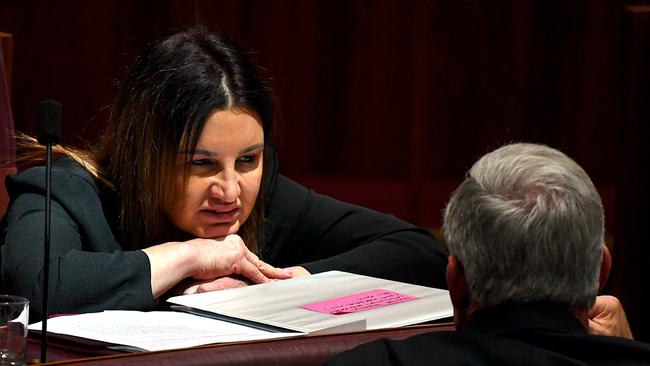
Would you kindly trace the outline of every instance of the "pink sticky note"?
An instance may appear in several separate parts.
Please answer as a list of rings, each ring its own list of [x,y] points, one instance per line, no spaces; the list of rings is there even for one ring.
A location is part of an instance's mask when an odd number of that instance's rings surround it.
[[[382,289],[376,289],[360,293],[345,296],[311,304],[304,305],[301,307],[311,310],[323,313],[335,315],[339,315],[374,309],[392,304],[409,301],[417,299],[416,297]]]

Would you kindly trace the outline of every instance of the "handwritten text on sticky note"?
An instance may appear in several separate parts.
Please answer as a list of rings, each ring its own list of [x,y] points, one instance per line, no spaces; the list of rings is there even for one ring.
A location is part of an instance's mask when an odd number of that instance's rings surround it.
[[[301,306],[304,308],[315,311],[335,315],[339,315],[374,309],[393,304],[409,301],[417,299],[414,296],[402,294],[392,291],[379,289],[359,293]]]

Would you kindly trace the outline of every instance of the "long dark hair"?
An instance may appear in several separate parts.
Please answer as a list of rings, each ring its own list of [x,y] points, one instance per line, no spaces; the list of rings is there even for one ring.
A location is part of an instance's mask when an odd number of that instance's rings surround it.
[[[168,36],[148,46],[138,58],[121,86],[112,110],[110,128],[103,137],[96,152],[96,159],[117,188],[120,215],[119,222],[125,245],[134,250],[153,243],[165,222],[160,205],[174,199],[171,194],[176,174],[174,169],[179,151],[192,155],[206,120],[215,110],[242,109],[255,115],[262,124],[265,140],[270,139],[273,122],[273,104],[269,89],[256,68],[240,49],[224,37],[207,31],[203,26],[193,26]],[[238,232],[252,251],[259,253],[264,210],[263,203],[265,187],[261,187],[254,210]]]
[[[161,210],[163,204],[178,198],[174,196],[177,154],[183,150],[189,157],[193,154],[206,120],[216,110],[240,109],[252,114],[261,121],[265,142],[265,159],[269,158],[270,141],[273,124],[274,105],[269,88],[257,69],[240,48],[221,35],[211,33],[202,25],[195,25],[174,33],[149,45],[138,57],[120,87],[113,106],[109,125],[95,150],[89,154],[83,155],[73,149],[59,148],[61,154],[70,156],[79,162],[109,190],[115,191],[119,230],[116,234],[126,249],[140,249],[165,239],[160,237],[167,222]],[[262,182],[256,203],[249,217],[238,232],[250,250],[259,254],[263,231],[265,186],[267,170],[265,166]]]

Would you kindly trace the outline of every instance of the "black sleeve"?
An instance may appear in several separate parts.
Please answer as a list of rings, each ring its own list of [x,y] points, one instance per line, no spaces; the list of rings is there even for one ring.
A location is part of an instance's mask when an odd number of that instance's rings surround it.
[[[267,225],[264,257],[272,263],[279,266],[302,265],[313,274],[333,269],[446,289],[445,271],[447,260],[446,250],[431,233],[394,217],[361,207],[341,202],[307,189],[285,177],[278,176],[275,189],[267,211]]]
[[[52,201],[51,229],[50,242],[51,247],[49,289],[49,313],[79,313],[112,309],[151,309],[156,305],[151,293],[149,260],[143,251],[122,251],[109,232],[105,231],[106,224],[97,218],[104,219],[100,208],[94,206],[97,196],[86,199],[86,189],[73,179],[69,180],[53,173],[53,178],[59,178],[57,196],[61,198],[73,192],[77,194],[62,200],[75,202],[62,202],[58,199]],[[2,249],[2,282],[5,290],[30,299],[30,321],[38,321],[41,317],[43,264],[44,210],[44,195],[36,189],[31,189],[15,196],[6,217],[6,224]]]

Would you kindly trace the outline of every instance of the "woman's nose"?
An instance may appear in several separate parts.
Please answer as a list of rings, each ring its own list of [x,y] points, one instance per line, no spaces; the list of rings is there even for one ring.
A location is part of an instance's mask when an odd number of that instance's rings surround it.
[[[240,189],[236,173],[223,171],[217,175],[215,180],[210,187],[210,191],[213,197],[215,197],[225,202],[232,202],[236,201],[240,194]]]

